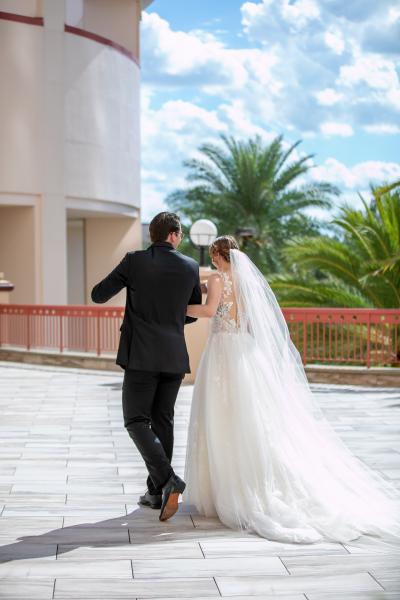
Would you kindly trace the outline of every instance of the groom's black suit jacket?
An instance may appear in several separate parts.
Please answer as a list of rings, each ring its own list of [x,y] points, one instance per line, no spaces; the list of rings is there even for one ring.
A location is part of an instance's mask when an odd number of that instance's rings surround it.
[[[121,333],[116,363],[123,368],[178,373],[190,373],[189,359],[184,336],[184,324],[197,320],[186,316],[187,304],[202,304],[202,298],[199,275],[199,265],[195,260],[180,253],[168,242],[155,242],[146,250],[128,252],[121,261],[109,275],[93,287],[91,294],[92,302],[103,303],[107,301],[124,287],[127,288],[125,312],[121,328]]]

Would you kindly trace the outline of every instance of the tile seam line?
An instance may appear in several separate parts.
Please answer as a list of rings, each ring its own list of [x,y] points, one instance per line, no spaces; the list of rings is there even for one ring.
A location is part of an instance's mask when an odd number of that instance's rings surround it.
[[[284,562],[281,556],[278,555],[277,558],[279,558],[280,561],[286,570],[289,575],[291,575],[291,574],[288,568]]]
[[[381,587],[383,591],[391,591],[386,589],[378,580],[373,574],[371,571],[367,571],[367,572],[376,583]]]
[[[222,598],[222,594],[220,589],[216,580],[216,578],[214,575],[213,578],[212,578],[218,591],[218,592]]]

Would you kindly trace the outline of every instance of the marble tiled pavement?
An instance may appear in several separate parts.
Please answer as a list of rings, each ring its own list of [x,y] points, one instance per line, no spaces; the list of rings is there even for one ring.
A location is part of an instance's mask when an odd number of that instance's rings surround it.
[[[122,374],[0,362],[0,598],[9,600],[177,598],[202,598],[232,597],[236,600],[279,598],[283,600],[367,600],[400,599],[400,555],[376,541],[362,538],[349,544],[327,543],[307,545],[278,543],[227,529],[216,519],[203,518],[183,504],[178,514],[163,524],[158,519],[158,511],[139,507],[136,500],[145,489],[146,470],[122,423],[121,398]],[[400,486],[400,389],[357,387],[315,384],[313,389],[326,415],[354,453]],[[186,436],[192,388],[186,385],[181,390],[176,407],[174,469],[183,476]]]

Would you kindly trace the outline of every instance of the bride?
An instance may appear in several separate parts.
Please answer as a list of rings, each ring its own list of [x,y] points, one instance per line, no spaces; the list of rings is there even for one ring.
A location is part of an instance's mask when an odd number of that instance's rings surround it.
[[[353,455],[326,419],[313,395],[308,383],[299,353],[290,339],[288,327],[270,286],[252,261],[240,249],[232,236],[220,236],[209,248],[211,259],[217,271],[209,277],[206,304],[188,306],[187,314],[192,317],[211,317],[210,332],[198,369],[194,387],[188,435],[185,471],[186,488],[183,494],[183,501],[195,506],[201,515],[216,516],[229,528],[247,530],[275,541],[310,543],[325,540],[347,542],[368,534],[400,541],[399,494],[393,486]]]

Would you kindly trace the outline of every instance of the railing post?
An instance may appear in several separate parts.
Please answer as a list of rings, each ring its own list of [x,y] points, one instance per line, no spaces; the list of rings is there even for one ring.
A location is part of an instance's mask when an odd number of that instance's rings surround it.
[[[368,311],[367,320],[367,349],[366,364],[367,368],[370,368],[371,364],[371,359],[370,352],[371,350],[370,345],[371,329],[371,325],[370,320],[371,315],[370,311]]]
[[[61,313],[59,318],[60,330],[60,351],[62,354],[63,350],[63,326],[62,315]]]
[[[30,350],[31,346],[30,327],[30,315],[29,310],[28,308],[27,315],[27,350]]]
[[[97,326],[97,354],[99,357],[101,353],[101,349],[100,330],[100,315],[98,312],[97,317],[97,322],[96,320]]]
[[[305,366],[307,363],[307,313],[304,313],[303,326],[303,362]]]

